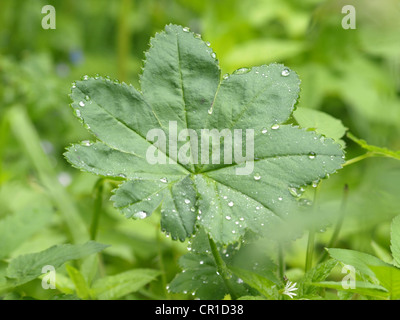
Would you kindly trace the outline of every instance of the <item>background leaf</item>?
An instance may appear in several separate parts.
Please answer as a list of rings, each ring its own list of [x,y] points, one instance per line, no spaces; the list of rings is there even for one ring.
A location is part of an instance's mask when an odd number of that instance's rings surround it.
[[[398,266],[400,266],[400,216],[396,216],[392,221],[391,226],[391,251],[394,259]]]
[[[41,252],[23,255],[16,258],[11,261],[7,269],[7,277],[15,280],[17,286],[37,278],[42,273],[42,268],[47,265],[51,265],[56,269],[68,261],[82,258],[94,253],[104,250],[108,246],[92,241],[90,241],[84,244],[78,245],[65,244],[54,246]]]
[[[158,276],[159,276],[160,272],[156,270],[146,269],[136,269],[128,271],[112,276],[108,276],[95,281],[91,289],[92,295],[98,299],[103,300],[109,300],[118,299],[123,297],[140,289],[147,284],[152,281]]]

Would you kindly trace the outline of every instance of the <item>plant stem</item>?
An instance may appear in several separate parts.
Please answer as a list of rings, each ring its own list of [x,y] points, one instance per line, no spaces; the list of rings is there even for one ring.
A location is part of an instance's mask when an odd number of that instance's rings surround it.
[[[130,31],[129,22],[129,16],[131,12],[132,0],[121,0],[120,10],[119,15],[118,33],[117,42],[118,64],[118,77],[120,81],[127,81],[127,68],[129,56]]]
[[[40,142],[40,138],[36,129],[29,118],[25,109],[21,106],[13,106],[8,112],[11,130],[23,148],[35,167],[41,182],[46,189],[50,197],[60,212],[69,232],[73,243],[81,243],[88,240],[89,234],[85,224],[77,208],[69,195],[62,186],[57,179],[57,175],[50,160],[43,151]]]
[[[306,255],[305,272],[306,272],[311,269],[313,261],[314,251],[315,233],[316,232],[312,229],[310,229],[308,236],[307,251]]]
[[[164,295],[167,300],[170,300],[170,295],[168,290],[167,289],[167,282],[166,271],[163,258],[162,242],[159,230],[161,229],[160,225],[158,223],[156,230],[156,236],[158,248],[159,266],[161,273],[161,277]]]
[[[237,295],[235,293],[231,283],[230,282],[231,277],[232,277],[230,272],[227,267],[220,255],[217,247],[215,243],[209,235],[209,242],[214,259],[217,265],[217,269],[219,274],[222,278],[225,285],[229,292],[232,299],[232,300],[236,300],[237,299]]]
[[[308,237],[307,248],[306,257],[305,268],[305,272],[306,272],[311,269],[313,262],[314,251],[315,245],[315,231],[313,226],[311,226],[309,232]],[[312,211],[312,215],[316,214],[315,213],[316,205],[317,193],[319,186],[317,186],[314,191],[314,195]]]
[[[90,238],[91,240],[95,240],[97,236],[98,227],[102,209],[103,197],[102,198],[104,186],[104,180],[105,179],[101,178],[96,182],[94,189],[94,202],[92,220],[90,228]]]
[[[283,251],[282,244],[280,243],[278,243],[278,275],[280,279],[284,279],[285,271],[285,264]]]
[[[349,165],[353,164],[360,161],[370,157],[372,157],[379,156],[375,153],[371,152],[368,152],[364,154],[351,159],[347,161],[343,164],[343,167]]]
[[[340,210],[338,218],[334,231],[330,240],[327,246],[327,248],[331,248],[335,246],[342,226],[345,215],[346,208],[347,204],[348,194],[349,189],[347,184],[345,184],[343,192],[342,201]],[[329,252],[325,251],[324,251],[318,261],[319,263],[324,261],[327,257]]]

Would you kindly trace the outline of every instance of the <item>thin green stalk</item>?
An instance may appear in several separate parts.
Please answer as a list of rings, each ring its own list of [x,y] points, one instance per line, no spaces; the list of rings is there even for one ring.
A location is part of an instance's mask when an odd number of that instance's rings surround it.
[[[94,201],[92,219],[90,229],[90,239],[92,240],[96,240],[98,230],[99,222],[102,210],[103,198],[104,180],[105,179],[101,178],[96,182],[94,189]]]
[[[364,154],[351,159],[347,161],[343,164],[343,167],[346,166],[350,165],[363,160],[367,158],[379,156],[378,154],[372,152],[368,152]]]
[[[283,248],[281,243],[278,243],[278,273],[279,279],[284,279],[285,273],[285,263],[284,259]]]
[[[34,126],[28,116],[25,110],[22,106],[14,106],[8,111],[8,115],[11,129],[17,139],[24,148],[28,156],[31,160],[38,174],[40,181],[46,189],[51,199],[58,209],[67,227],[71,237],[72,242],[77,243],[86,242],[89,238],[89,234],[85,224],[71,198],[64,188],[58,181],[56,173],[51,162],[42,149],[39,136]]]
[[[335,226],[335,228],[330,240],[328,243],[327,248],[330,248],[335,247],[341,228],[342,227],[345,215],[348,197],[348,193],[349,189],[347,184],[345,184],[343,192],[342,200],[339,214],[337,222]],[[328,256],[328,252],[324,251],[318,261],[319,263],[324,261]]]
[[[307,248],[306,259],[305,268],[305,272],[306,272],[312,268],[313,258],[314,254],[315,242],[315,233],[314,229],[310,229],[309,232],[308,237]]]
[[[127,76],[129,53],[130,33],[129,20],[129,16],[131,12],[132,0],[121,0],[120,10],[119,14],[118,25],[117,45],[118,65],[118,77],[120,81],[127,81]]]
[[[167,282],[166,271],[163,256],[162,246],[161,233],[158,231],[161,229],[159,223],[156,228],[156,236],[158,248],[159,267],[161,272],[161,278],[164,294],[166,299],[169,300],[171,299],[169,292],[167,289]]]
[[[9,132],[9,124],[8,117],[6,114],[0,121],[0,159],[4,159],[3,154],[5,149],[6,141],[8,140]],[[3,163],[4,162],[0,161],[0,186],[2,185],[3,175],[3,171],[2,169]]]
[[[313,226],[311,226],[308,235],[307,249],[306,253],[305,272],[306,272],[312,268],[315,248],[315,231]],[[312,212],[313,216],[315,214],[316,204],[317,194],[319,186],[317,186],[314,191],[314,196],[313,203]]]
[[[217,265],[217,269],[219,274],[222,278],[225,285],[229,292],[232,299],[235,300],[238,298],[231,284],[230,280],[232,276],[224,261],[223,260],[220,255],[217,247],[215,243],[209,235],[209,242],[214,259]]]

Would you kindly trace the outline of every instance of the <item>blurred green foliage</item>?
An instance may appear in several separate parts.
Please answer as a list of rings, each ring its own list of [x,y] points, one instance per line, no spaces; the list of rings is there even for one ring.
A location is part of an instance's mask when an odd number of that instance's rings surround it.
[[[101,254],[98,274],[112,275],[136,268],[151,268],[165,271],[164,276],[127,298],[163,298],[172,296],[164,289],[178,271],[177,259],[187,250],[185,244],[172,241],[159,232],[159,222],[157,214],[144,221],[125,220],[108,201],[116,182],[105,180],[101,195],[96,190],[96,178],[71,168],[63,158],[64,147],[72,142],[89,138],[68,107],[71,82],[85,75],[99,74],[137,85],[149,39],[166,24],[173,23],[189,27],[210,43],[219,58],[223,73],[230,73],[238,68],[275,62],[284,63],[299,74],[302,81],[299,107],[318,109],[340,119],[351,132],[371,144],[395,150],[400,150],[400,5],[399,0],[301,0],[145,0],[83,0],[1,0],[0,8],[0,222],[16,221],[13,241],[0,246],[0,256],[5,262],[21,254],[40,251],[54,245],[74,241],[70,218],[63,205],[68,201],[68,209],[78,213],[82,238],[87,238],[93,219],[93,208],[100,208],[101,213],[96,241],[112,245]],[[338,246],[374,253],[374,248],[389,249],[390,218],[400,213],[400,166],[396,160],[376,158],[350,165],[321,184],[317,205],[318,214],[331,225],[339,212],[344,183],[349,185],[349,197],[345,219]],[[304,266],[305,240],[301,238],[285,247],[288,271]],[[33,282],[20,286],[10,298],[29,296],[41,299],[48,298],[53,294],[40,289],[39,283]],[[357,29],[345,30],[341,27],[343,5],[354,4],[357,14]],[[45,30],[41,28],[42,8],[46,3],[56,7],[56,30]],[[347,160],[361,154],[361,147],[347,138]],[[332,227],[317,235],[317,240],[322,248],[330,237]],[[0,276],[8,265],[0,261]],[[268,245],[259,249],[268,253]],[[18,118],[17,113],[28,115]]]

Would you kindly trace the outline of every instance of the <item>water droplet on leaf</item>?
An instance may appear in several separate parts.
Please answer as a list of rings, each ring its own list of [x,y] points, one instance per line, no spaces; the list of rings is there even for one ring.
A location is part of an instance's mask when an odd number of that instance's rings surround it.
[[[140,211],[134,214],[135,219],[136,218],[139,219],[143,219],[147,217],[147,213],[144,211]]]
[[[251,69],[244,67],[245,68],[241,68],[234,71],[233,74],[245,74],[249,72],[250,72]]]
[[[276,130],[280,128],[280,125],[278,124],[274,124],[271,128],[271,129]]]
[[[283,71],[282,69],[281,75],[285,77],[289,76],[290,74],[290,70],[288,69],[284,69]]]

